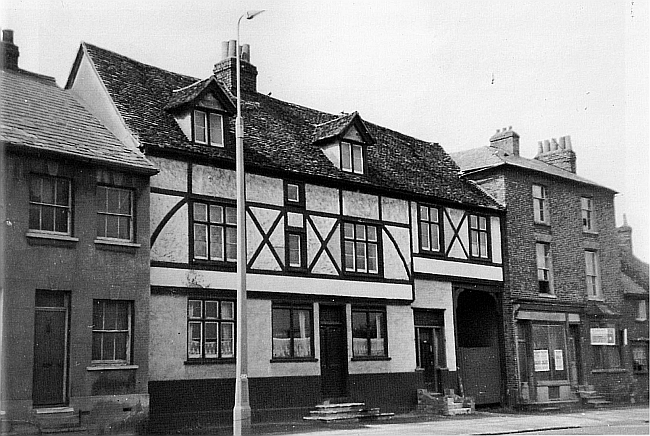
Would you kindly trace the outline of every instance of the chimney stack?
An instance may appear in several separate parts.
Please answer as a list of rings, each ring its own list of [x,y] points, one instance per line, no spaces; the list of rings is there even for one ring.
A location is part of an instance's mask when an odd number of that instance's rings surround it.
[[[560,137],[559,142],[555,138],[538,142],[538,153],[535,159],[536,159],[569,172],[576,173],[576,156],[572,148],[570,135]]]
[[[510,155],[519,156],[519,135],[512,130],[512,125],[506,129],[504,126],[503,131],[497,129],[496,133],[490,138],[490,146],[498,149]]]
[[[619,245],[623,252],[627,252],[632,253],[632,228],[628,225],[626,216],[624,213],[623,218],[624,222],[622,226],[617,228],[618,236],[618,240]]]
[[[1,49],[2,53],[2,63],[1,68],[11,70],[18,70],[18,64],[19,50],[17,46],[13,43],[14,30],[4,29],[2,31],[2,40],[0,44]]]
[[[236,58],[237,54],[237,44],[235,40],[222,42],[222,60],[215,64],[213,71],[215,78],[223,83],[234,95],[236,94],[237,78]],[[241,48],[241,86],[242,92],[257,92],[256,88],[257,68],[250,63],[250,44],[244,44]]]

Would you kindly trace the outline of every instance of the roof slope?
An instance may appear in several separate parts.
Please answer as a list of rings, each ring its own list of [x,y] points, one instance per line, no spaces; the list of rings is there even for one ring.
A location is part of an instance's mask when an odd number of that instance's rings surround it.
[[[611,189],[603,186],[570,172],[559,168],[536,159],[531,159],[518,156],[507,153],[495,147],[487,146],[481,147],[459,152],[453,153],[451,155],[463,172],[467,173],[479,171],[504,165],[508,165],[532,171],[540,172],[572,181],[593,186],[615,192]]]
[[[314,136],[328,135],[350,119],[299,106],[257,93],[243,92],[242,109],[246,128],[245,151],[246,164],[259,168],[264,168],[400,191],[483,207],[500,208],[496,202],[472,183],[459,178],[459,168],[439,145],[418,140],[383,127],[364,122],[375,143],[368,146],[367,173],[363,175],[347,173],[336,168],[314,142]],[[234,150],[228,147],[222,148],[194,144],[186,138],[171,114],[163,109],[175,97],[173,91],[197,83],[197,79],[150,66],[87,43],[82,43],[82,48],[91,60],[126,123],[147,149],[160,148],[190,151],[197,155],[234,161]],[[228,127],[230,134],[234,133],[234,119]],[[324,129],[323,124],[334,120],[338,121]]]
[[[0,140],[12,146],[32,150],[62,154],[72,159],[80,159],[113,166],[125,167],[135,171],[153,174],[158,170],[137,150],[128,148],[117,139],[68,92],[58,87],[53,79],[20,70],[0,70],[0,91],[2,95],[0,102]]]
[[[648,295],[649,285],[650,268],[648,264],[635,257],[630,251],[622,250],[621,261],[621,270],[623,279],[624,291],[625,293],[644,294]]]

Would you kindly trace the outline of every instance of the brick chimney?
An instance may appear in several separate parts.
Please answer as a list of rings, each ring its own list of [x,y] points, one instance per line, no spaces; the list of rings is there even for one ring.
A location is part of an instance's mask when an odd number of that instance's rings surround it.
[[[623,252],[627,252],[632,253],[632,228],[628,225],[626,216],[624,213],[623,218],[624,222],[622,226],[617,228],[618,236],[618,243]]]
[[[512,130],[512,125],[506,129],[504,126],[503,130],[497,129],[496,133],[490,138],[490,146],[498,149],[510,155],[519,156],[519,135]]]
[[[18,70],[18,64],[19,50],[17,46],[13,43],[14,30],[2,29],[2,40],[0,43],[2,53],[1,60],[2,63],[1,68],[3,69]]]
[[[235,96],[236,94],[237,79],[236,72],[236,46],[237,44],[235,40],[222,42],[222,60],[214,65],[213,71],[215,78],[222,82]],[[244,44],[241,48],[241,88],[242,92],[257,92],[256,88],[257,68],[250,63],[250,45]]]
[[[575,152],[572,150],[571,139],[569,135],[559,138],[559,143],[554,137],[550,140],[538,141],[538,154],[534,158],[548,164],[552,165],[569,172],[576,173],[576,157]]]

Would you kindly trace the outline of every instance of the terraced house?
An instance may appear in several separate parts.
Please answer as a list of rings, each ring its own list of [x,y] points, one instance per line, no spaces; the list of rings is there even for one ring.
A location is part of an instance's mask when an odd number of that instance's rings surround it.
[[[357,113],[333,115],[272,98],[256,91],[257,68],[250,63],[249,46],[244,46],[242,62],[243,111],[245,122],[246,205],[249,383],[254,421],[302,415],[324,399],[349,398],[391,411],[408,410],[416,406],[416,389],[427,387],[436,393],[450,387],[474,395],[479,403],[499,403],[503,398],[501,306],[503,209],[473,183],[460,179],[458,167],[438,144],[425,142],[366,121]],[[235,367],[236,244],[234,131],[236,66],[234,42],[224,43],[224,58],[215,65],[212,77],[198,79],[166,71],[83,42],[66,86],[125,144],[141,149],[161,171],[151,179],[151,324],[149,389],[152,423],[195,417],[230,420],[233,402]]]

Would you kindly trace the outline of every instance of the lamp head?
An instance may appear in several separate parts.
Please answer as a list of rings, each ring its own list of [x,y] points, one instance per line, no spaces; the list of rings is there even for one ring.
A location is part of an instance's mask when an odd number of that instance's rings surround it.
[[[266,10],[252,10],[246,12],[246,19],[250,20],[254,18],[256,16],[260,14]]]

